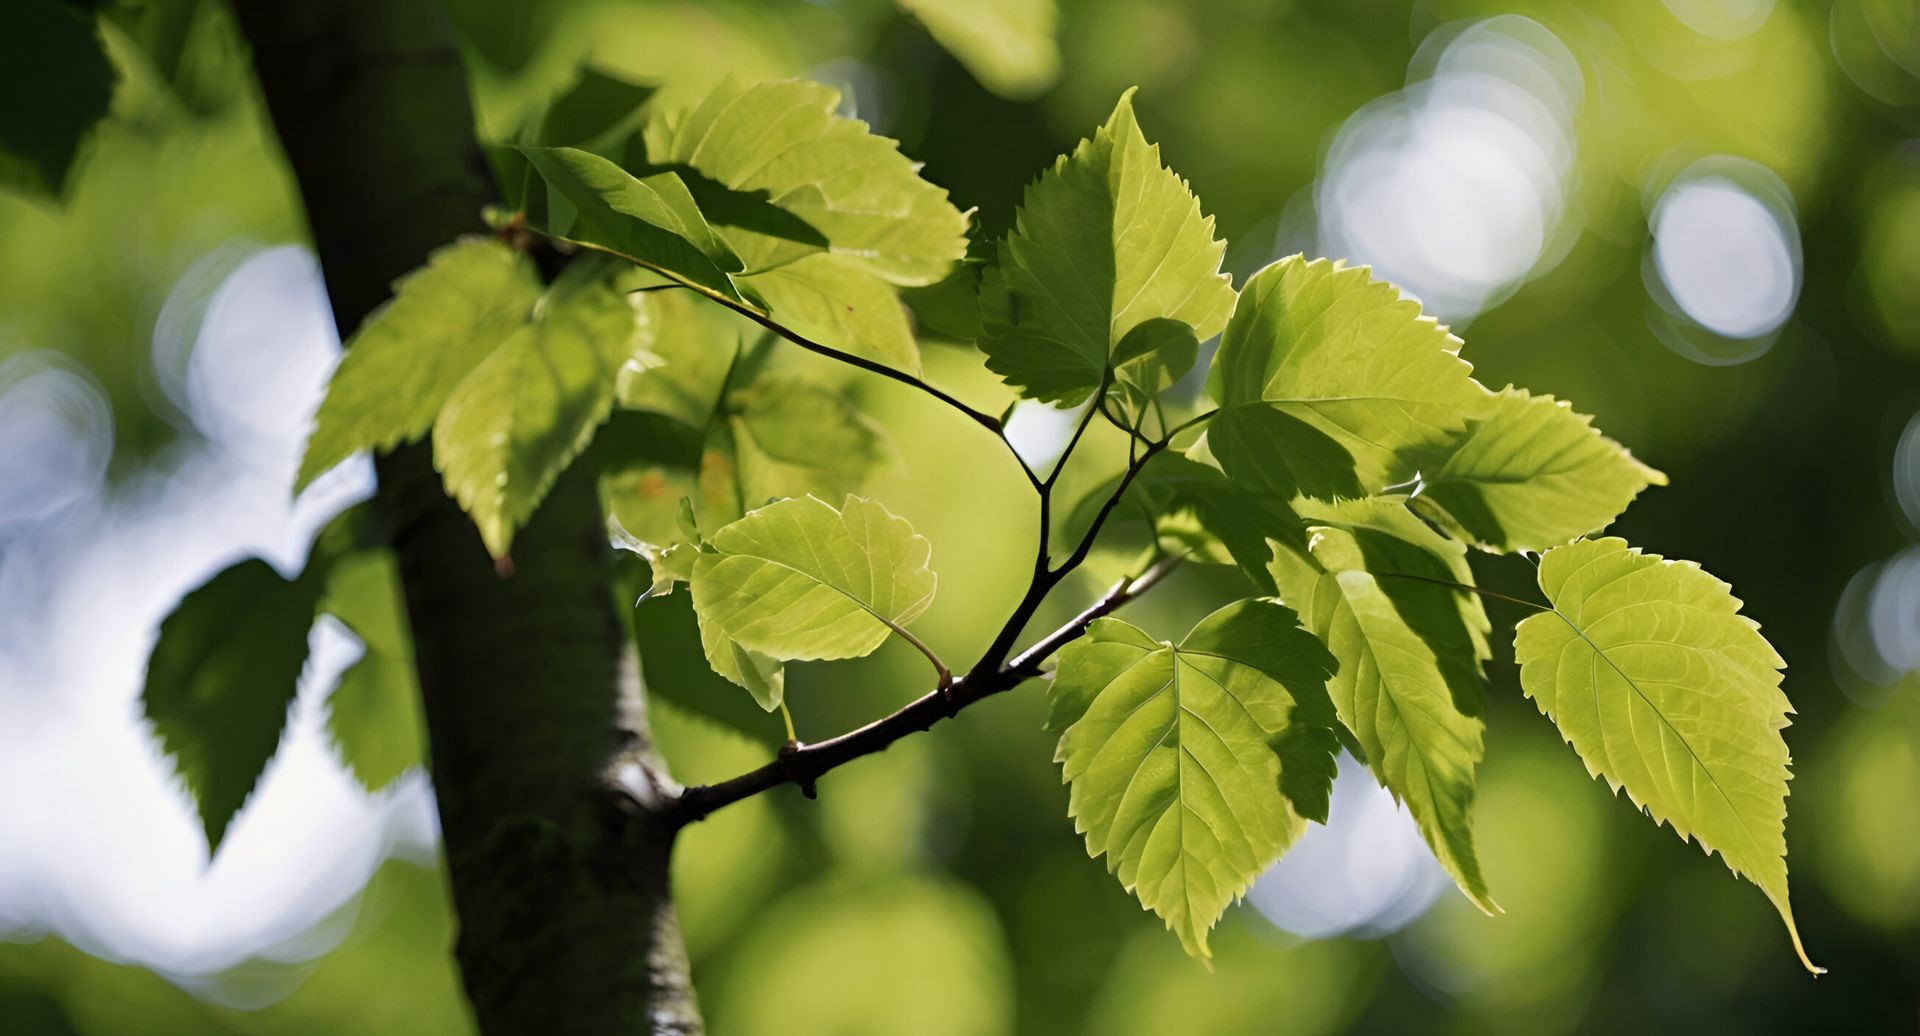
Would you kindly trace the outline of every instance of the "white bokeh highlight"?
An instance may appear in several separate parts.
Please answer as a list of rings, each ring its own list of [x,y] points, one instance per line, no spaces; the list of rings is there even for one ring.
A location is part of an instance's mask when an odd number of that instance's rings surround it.
[[[1308,939],[1347,935],[1374,937],[1389,934],[1418,918],[1450,883],[1424,842],[1410,814],[1351,755],[1340,754],[1327,825],[1309,825],[1298,841],[1251,887],[1246,899],[1276,927]]]
[[[1398,285],[1442,321],[1463,322],[1505,298],[1537,270],[1557,260],[1571,244],[1576,222],[1564,218],[1576,150],[1573,122],[1585,96],[1584,77],[1575,56],[1551,31],[1529,18],[1511,15],[1443,27],[1428,37],[1412,61],[1407,88],[1369,103],[1347,121],[1332,144],[1315,188],[1319,254],[1373,267],[1377,275]]]
[[[1734,178],[1716,172],[1709,166],[1684,173],[1662,194],[1650,218],[1654,264],[1673,306],[1699,327],[1728,339],[1756,339],[1777,330],[1790,316],[1798,296],[1801,258],[1791,212],[1783,212]]]
[[[207,438],[181,444],[147,472],[65,504],[57,520],[0,528],[0,726],[9,736],[0,760],[0,820],[0,938],[23,939],[50,932],[97,956],[139,964],[218,996],[213,976],[249,959],[302,960],[328,949],[346,932],[340,917],[377,866],[392,853],[430,862],[437,836],[427,781],[415,774],[378,796],[368,796],[338,764],[324,729],[324,694],[358,649],[347,635],[324,624],[314,631],[313,650],[282,746],[210,867],[195,810],[141,718],[139,691],[157,625],[183,594],[229,563],[253,553],[290,572],[298,569],[314,532],[339,509],[371,491],[371,466],[360,460],[334,471],[296,501],[288,495],[305,432],[338,347],[317,267],[305,250],[288,247],[258,252],[237,265],[209,301],[184,373],[186,415]],[[93,425],[38,422],[30,414],[73,382],[42,385],[21,419],[9,394],[0,421],[0,456],[30,444],[43,459],[92,454]],[[46,429],[72,428],[64,441]]]

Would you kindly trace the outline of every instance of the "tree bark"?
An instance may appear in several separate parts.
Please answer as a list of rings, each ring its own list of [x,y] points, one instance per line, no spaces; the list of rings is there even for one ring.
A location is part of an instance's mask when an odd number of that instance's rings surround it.
[[[426,444],[413,444],[379,459],[377,504],[399,561],[416,649],[446,858],[460,930],[456,953],[477,1023],[488,1033],[698,1033],[701,1027],[667,882],[674,829],[653,810],[677,792],[650,748],[633,647],[615,608],[610,550],[592,472],[581,462],[564,475],[516,541],[510,565],[494,566],[471,523],[443,491]],[[441,0],[235,0],[236,13],[253,52],[264,96],[300,190],[337,323],[345,334],[388,297],[393,279],[422,264],[430,250],[473,231],[493,191],[477,143],[460,55]]]

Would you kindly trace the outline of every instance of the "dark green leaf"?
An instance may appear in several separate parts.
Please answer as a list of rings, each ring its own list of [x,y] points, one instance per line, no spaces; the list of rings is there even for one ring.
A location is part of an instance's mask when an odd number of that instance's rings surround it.
[[[569,203],[575,213],[564,213],[555,205],[544,215],[530,212],[551,234],[607,249],[624,257],[653,265],[735,300],[742,298],[729,275],[743,269],[740,259],[709,224],[678,174],[658,171],[641,178],[633,176],[609,159],[576,148],[520,148],[540,177]]]
[[[251,558],[227,568],[184,597],[162,624],[149,662],[142,699],[143,710],[161,744],[198,806],[210,853],[217,852],[223,836],[276,751],[308,652],[308,640],[324,578],[313,571],[290,582],[261,559]]]
[[[0,186],[13,186],[60,195],[81,139],[108,110],[115,79],[91,16],[55,0],[12,0],[6,11],[4,29],[0,31],[0,139]]]

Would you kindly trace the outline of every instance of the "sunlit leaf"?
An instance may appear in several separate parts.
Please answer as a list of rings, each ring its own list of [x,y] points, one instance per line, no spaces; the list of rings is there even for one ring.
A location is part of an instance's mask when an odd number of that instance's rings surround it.
[[[654,111],[643,132],[648,163],[698,173],[690,182],[708,219],[718,225],[751,272],[760,272],[824,250],[896,285],[925,285],[940,280],[965,253],[966,218],[948,202],[946,191],[919,177],[918,167],[899,152],[895,141],[872,133],[864,122],[839,116],[840,93],[829,86],[802,80],[779,80],[745,86],[723,85],[694,107]]]
[[[1307,819],[1325,820],[1337,746],[1326,682],[1336,663],[1285,607],[1268,601],[1242,601],[1206,617],[1178,646],[1158,641],[1117,618],[1097,619],[1086,636],[1065,648],[1052,684],[1049,728],[1061,736],[1056,755],[1070,789],[1070,812],[1092,855],[1103,855],[1124,886],[1166,922],[1192,955],[1208,957],[1207,932],[1223,912],[1297,837]]]
[[[1266,267],[1247,282],[1209,374],[1209,388],[1222,407],[1207,431],[1210,448],[1230,476],[1265,485],[1283,498],[1299,494],[1325,499],[1365,496],[1413,476],[1420,458],[1453,441],[1490,403],[1489,393],[1470,377],[1470,366],[1457,357],[1460,342],[1387,283],[1373,280],[1366,269],[1293,256]]]
[[[296,482],[296,491],[359,450],[383,450],[424,435],[459,383],[528,319],[543,285],[526,256],[494,239],[467,238],[433,252],[426,265],[397,281],[394,298],[369,316],[351,339],[320,406]]]
[[[1654,819],[1719,854],[1733,872],[1757,884],[1780,913],[1803,964],[1818,974],[1802,947],[1789,903],[1784,826],[1790,756],[1781,733],[1793,709],[1779,686],[1784,663],[1724,584],[1691,562],[1670,561],[1634,549],[1616,537],[1554,547],[1541,558],[1538,577],[1552,610],[1527,617],[1516,627],[1515,648],[1523,689],[1555,724],[1592,772],[1626,794]]]
[[[624,257],[655,265],[732,299],[741,298],[729,275],[743,269],[741,260],[708,221],[679,176],[669,170],[636,177],[605,157],[575,148],[521,148],[524,155],[547,184],[562,195],[576,211],[570,218],[556,207],[539,220],[555,235],[608,249]]]
[[[1028,187],[1013,230],[1001,245],[997,266],[983,280],[981,301],[985,335],[980,342],[990,368],[1029,397],[1064,403],[1078,403],[1100,384],[1115,349],[1134,327],[1159,318],[1187,324],[1198,339],[1210,337],[1221,329],[1235,305],[1231,283],[1219,270],[1224,248],[1184,180],[1160,164],[1159,146],[1148,144],[1135,122],[1130,93],[1124,95],[1107,123]]]
[[[447,402],[433,429],[434,454],[448,489],[479,527],[483,541],[494,556],[505,556],[515,531],[528,519],[564,468],[586,446],[611,409],[619,373],[628,363],[644,356],[647,342],[626,298],[603,285],[591,282],[557,288],[546,297],[537,320],[520,328],[462,381]]]
[[[1054,39],[1057,12],[1054,0],[896,0],[900,7],[918,17],[930,33],[984,85],[999,95],[1021,100],[1039,95],[1058,79],[1061,55]]]
[[[777,748],[785,738],[782,724],[716,671],[707,659],[688,592],[655,593],[635,603],[658,576],[635,554],[619,552],[616,570],[620,599],[616,602],[623,614],[630,617],[649,699],[664,699],[712,723],[737,731],[770,748]],[[691,550],[681,546],[674,553]]]
[[[1492,412],[1472,425],[1464,438],[1437,464],[1423,470],[1423,497],[1437,504],[1479,545],[1496,551],[1544,550],[1610,524],[1647,485],[1665,485],[1665,475],[1635,460],[1627,450],[1592,428],[1589,418],[1573,411],[1568,404],[1510,387],[1499,394]]]
[[[198,806],[210,853],[217,851],[224,835],[278,747],[308,652],[308,641],[323,580],[312,573],[288,581],[264,561],[252,557],[227,568],[185,596],[162,623],[147,669],[142,706],[155,734]]]
[[[919,350],[900,299],[892,286],[845,257],[822,253],[807,256],[742,280],[764,301],[772,317],[787,328],[830,347],[875,360],[915,375],[921,370]]]
[[[1481,662],[1487,655],[1488,622],[1478,599],[1441,583],[1470,583],[1461,546],[1434,534],[1396,500],[1368,499],[1309,511],[1309,551],[1276,550],[1273,571],[1283,599],[1298,609],[1304,623],[1341,661],[1329,687],[1340,718],[1376,777],[1406,805],[1436,857],[1471,901],[1490,913],[1499,912],[1486,887],[1474,848],[1470,815],[1476,768],[1483,752]]]
[[[848,658],[866,655],[924,611],[934,595],[935,575],[928,567],[930,545],[908,523],[872,500],[849,496],[840,510],[814,497],[789,498],[753,511],[709,537],[712,551],[696,558],[692,588],[694,604],[705,625],[712,625],[744,648],[783,660]]]

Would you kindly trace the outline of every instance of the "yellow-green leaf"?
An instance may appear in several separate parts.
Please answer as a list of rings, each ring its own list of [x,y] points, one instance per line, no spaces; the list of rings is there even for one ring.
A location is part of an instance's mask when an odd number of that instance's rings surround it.
[[[946,191],[924,180],[892,139],[873,134],[864,122],[839,116],[840,92],[822,84],[797,79],[722,86],[692,108],[655,110],[643,131],[647,162],[657,166],[691,169],[699,177],[688,180],[707,219],[716,224],[751,272],[763,271],[824,250],[896,285],[927,285],[941,279],[965,253],[967,219],[948,202]]]
[[[1070,787],[1069,810],[1092,855],[1102,855],[1124,886],[1164,920],[1192,955],[1207,957],[1207,932],[1233,900],[1295,840],[1308,818],[1325,822],[1337,743],[1325,683],[1336,663],[1283,605],[1252,599],[1227,606],[1205,619],[1177,646],[1155,640],[1137,628],[1111,617],[1094,621],[1086,636],[1064,649],[1051,688],[1050,729],[1061,736],[1055,756]]]
[[[1441,583],[1470,583],[1462,546],[1436,535],[1395,500],[1374,498],[1310,508],[1308,553],[1276,549],[1272,571],[1284,599],[1299,610],[1303,622],[1341,662],[1329,686],[1338,713],[1377,779],[1406,805],[1436,857],[1471,901],[1489,913],[1499,913],[1482,876],[1472,835],[1471,812],[1477,766],[1483,754],[1481,662],[1487,655],[1488,622],[1478,599]]]
[[[1490,404],[1490,394],[1470,377],[1471,367],[1457,356],[1461,342],[1390,284],[1372,279],[1367,269],[1293,256],[1266,267],[1247,282],[1215,359],[1208,386],[1222,407],[1209,426],[1208,443],[1228,475],[1266,486],[1285,498],[1298,493],[1322,499],[1364,497],[1413,476],[1420,460],[1454,441]]]
[[[490,553],[505,556],[515,532],[528,519],[568,463],[584,449],[611,409],[619,373],[627,364],[647,359],[645,336],[626,298],[601,284],[588,283],[557,288],[546,297],[537,320],[522,327],[463,380],[447,402],[433,428],[434,458],[449,492],[473,518]]]
[[[741,280],[764,301],[771,316],[789,329],[828,346],[917,375],[921,368],[919,350],[903,306],[893,286],[844,257],[820,252]]]
[[[1013,229],[1000,246],[998,264],[982,282],[981,301],[985,335],[980,342],[990,368],[1031,398],[1068,403],[1081,401],[1101,383],[1116,347],[1138,325],[1155,318],[1185,323],[1200,340],[1218,333],[1235,307],[1231,283],[1219,270],[1225,247],[1185,181],[1161,164],[1158,145],[1149,145],[1136,123],[1129,90],[1104,125],[1027,189]]]
[[[903,520],[875,501],[849,495],[840,510],[811,496],[782,500],[754,511],[714,533],[695,563],[691,593],[704,630],[711,626],[746,649],[780,660],[852,658],[872,653],[892,632],[900,632],[931,603],[937,579],[928,566],[930,545]]]
[[[1554,547],[1541,558],[1538,583],[1553,608],[1519,622],[1514,641],[1523,689],[1556,725],[1590,771],[1677,833],[1720,855],[1732,872],[1758,885],[1779,912],[1803,965],[1818,974],[1801,944],[1789,902],[1784,825],[1790,757],[1781,733],[1793,708],[1779,686],[1784,663],[1724,584],[1694,564],[1642,553],[1615,537]]]
[[[1441,462],[1424,470],[1422,497],[1443,507],[1446,515],[1478,545],[1494,551],[1542,551],[1606,526],[1648,485],[1666,485],[1666,475],[1634,459],[1628,451],[1593,428],[1589,417],[1574,412],[1567,403],[1510,387],[1497,395],[1493,409],[1470,429]]]
[[[320,406],[295,485],[296,493],[319,475],[362,449],[384,450],[423,435],[462,380],[527,320],[542,290],[540,278],[524,255],[492,238],[467,238],[433,252],[426,265],[396,282],[394,299],[371,314],[351,339]]]

